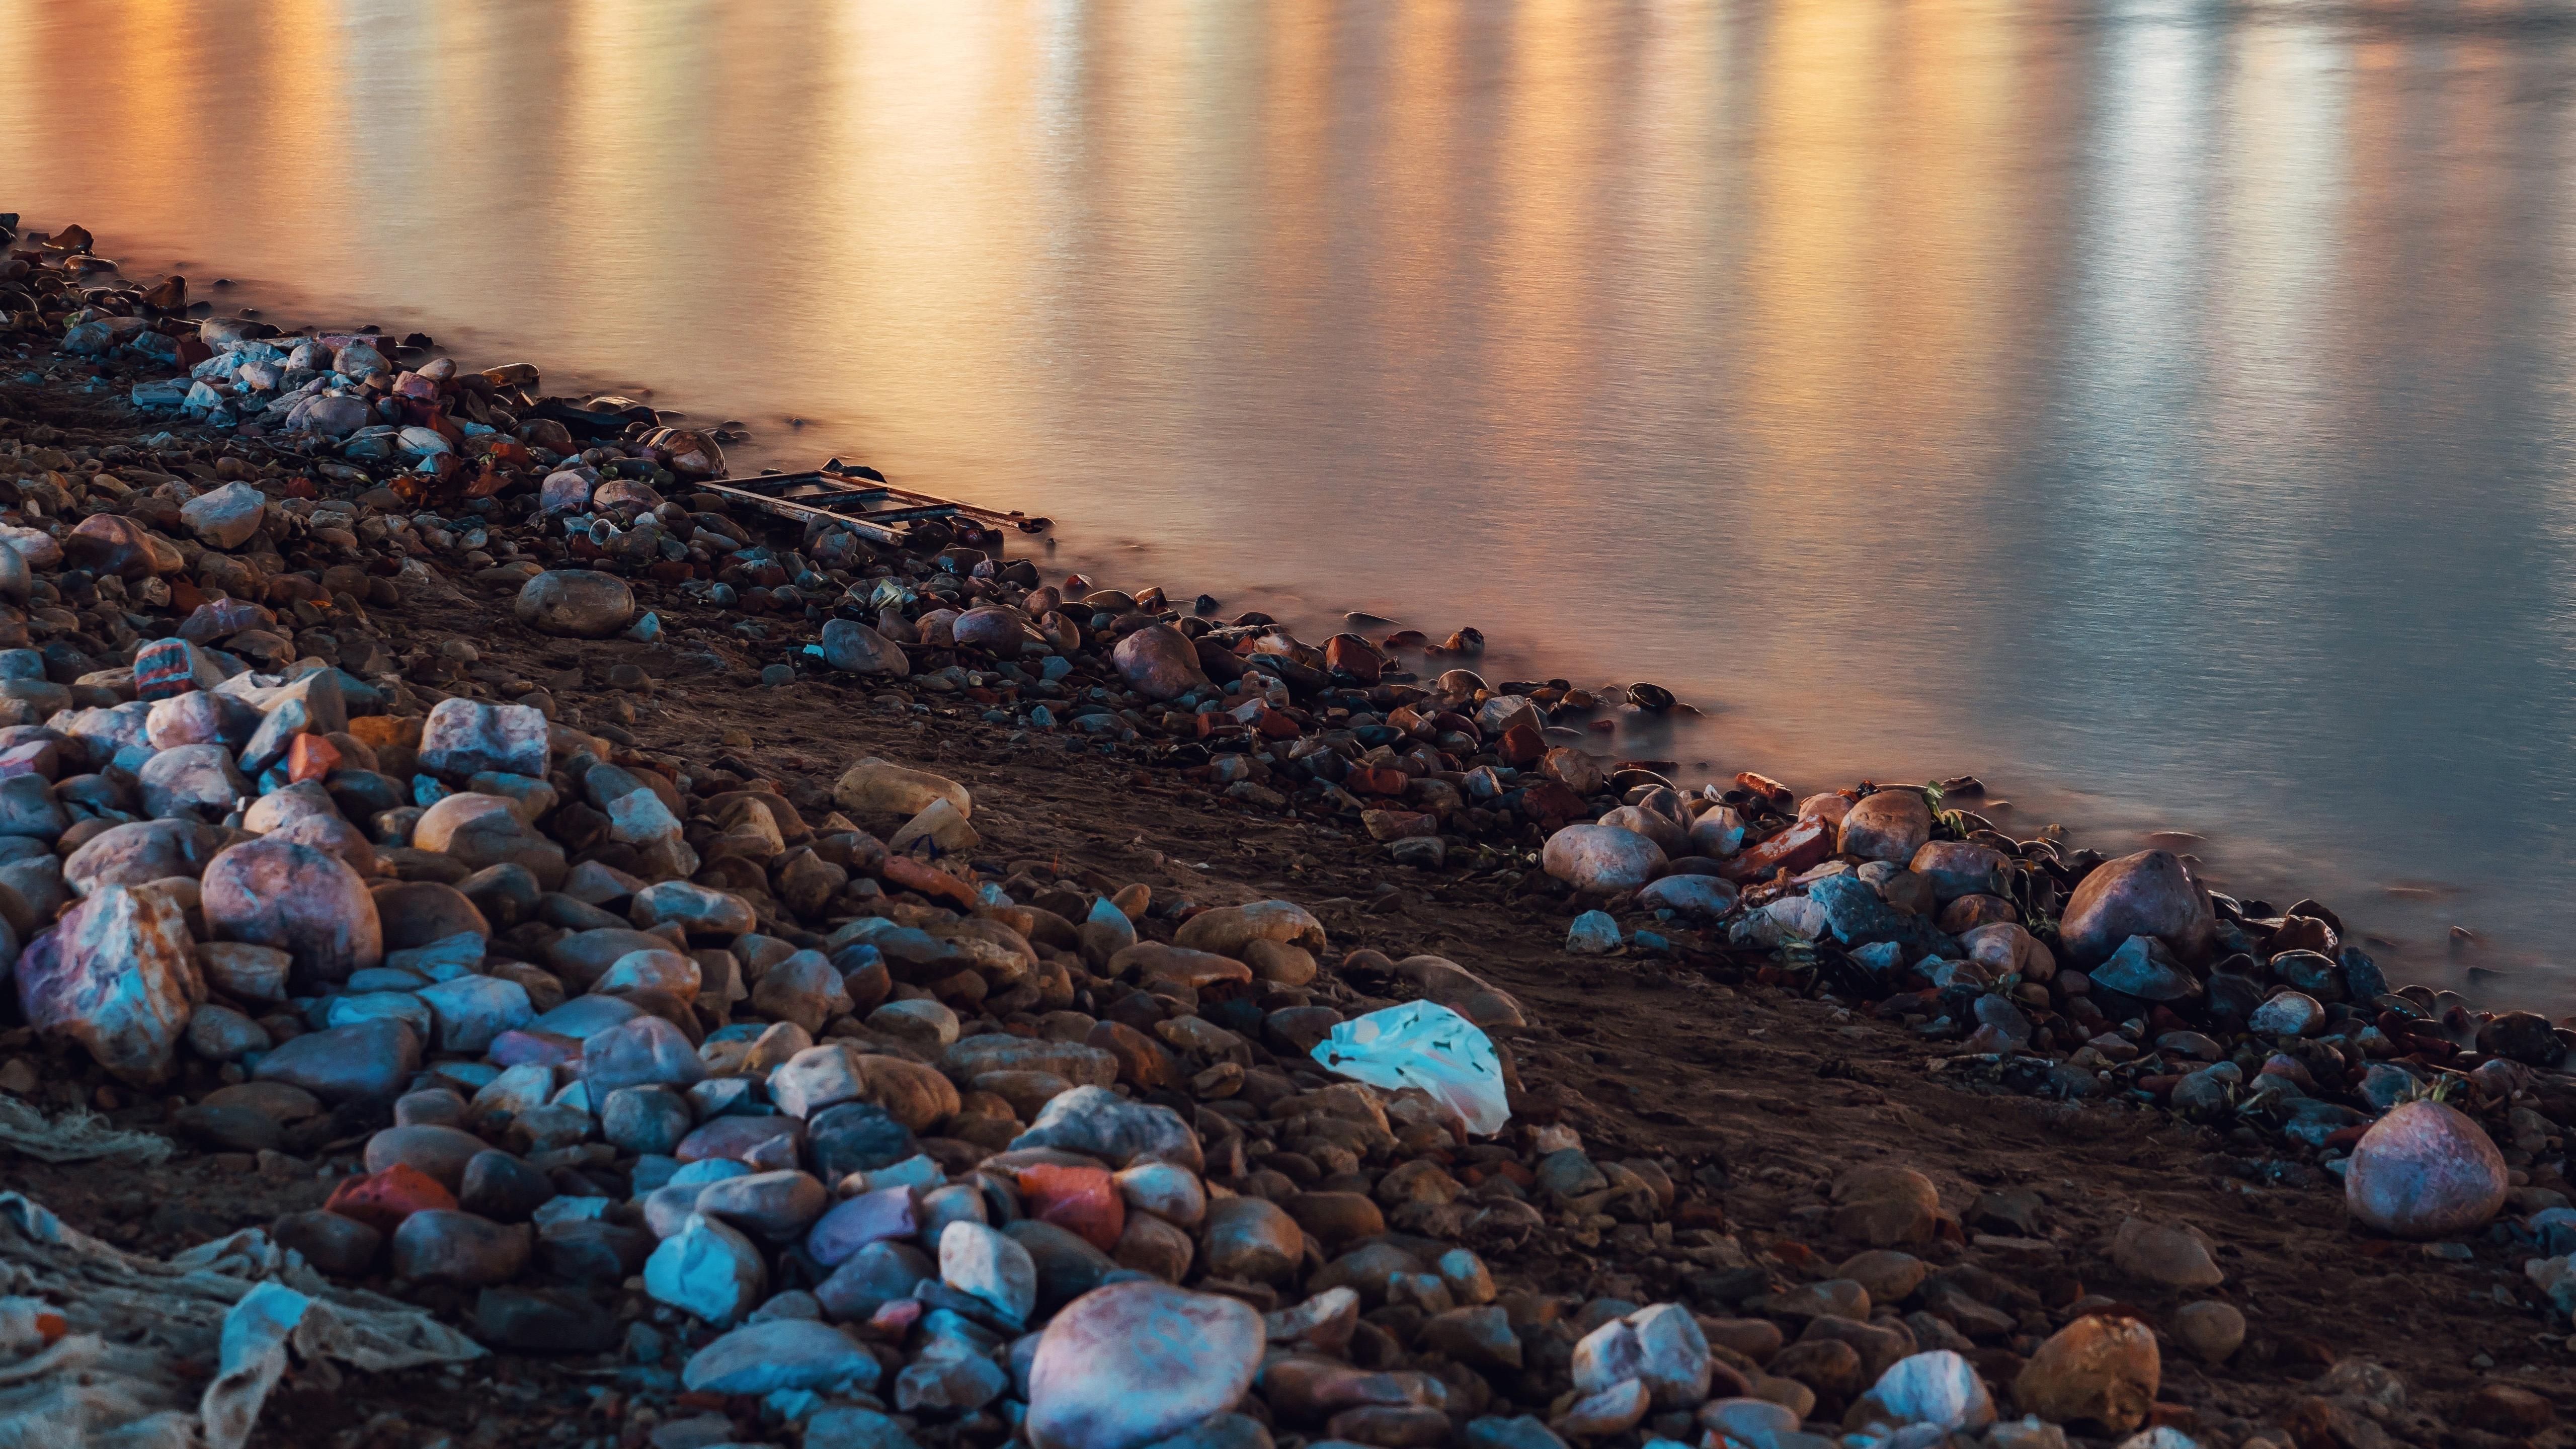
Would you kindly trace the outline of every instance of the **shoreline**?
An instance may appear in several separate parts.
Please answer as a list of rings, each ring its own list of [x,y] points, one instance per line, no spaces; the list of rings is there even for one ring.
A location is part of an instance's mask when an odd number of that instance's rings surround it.
[[[2025,832],[2055,821],[2117,855],[2114,844],[2175,831],[2203,836],[2204,873],[2236,894],[2286,900],[2312,894],[2337,900],[2357,934],[2375,935],[2370,949],[2400,974],[2489,1006],[2564,1015],[2562,974],[2542,943],[2549,939],[2546,924],[2473,878],[2425,881],[2392,864],[2343,860],[2330,841],[2265,834],[2260,819],[2234,819],[2222,790],[2182,811],[2147,795],[2104,794],[2080,770],[2027,764],[1999,769],[1977,751],[1854,745],[1819,750],[1762,724],[1758,689],[1718,701],[1694,700],[1709,710],[1702,722],[1653,754],[1707,759],[1716,779],[1744,766],[1797,782],[1863,778],[1888,756],[1927,761],[1925,779],[1960,772],[1980,774],[2025,807],[2014,828]],[[689,407],[678,416],[698,425],[737,415],[752,420],[752,442],[728,450],[740,471],[764,465],[807,467],[838,446],[844,456],[865,457],[862,422],[822,420],[813,431],[829,441],[807,448],[785,421],[745,395],[730,414]],[[1124,562],[1170,550],[1118,533],[1113,523],[1038,556],[1042,567],[1075,569],[1102,578],[1186,577],[1185,567]],[[286,280],[254,278],[216,295],[228,306],[252,301],[273,321],[331,315],[336,304]],[[429,318],[391,303],[373,311],[397,319],[394,334],[424,326],[463,350],[517,356],[519,340],[461,318]],[[1494,646],[1522,675],[1580,674],[1562,641],[1502,638]],[[1267,606],[1287,623],[1315,626],[1315,638],[1339,628],[1339,605],[1284,585],[1259,587],[1297,600],[1294,609]],[[623,391],[627,386],[558,347],[536,349],[571,364],[561,378],[595,391]],[[989,501],[1047,512],[1047,500],[1033,493]],[[635,378],[633,395],[652,400],[653,379]],[[971,475],[972,464],[960,457],[948,474]],[[1747,731],[1742,743],[1723,736],[1732,726]]]
[[[876,799],[835,779],[855,751],[817,763],[811,733],[780,717],[781,702],[820,714],[817,723],[891,735],[912,744],[902,762],[937,769],[950,751],[1024,790],[1063,775],[1065,789],[1090,791],[1071,824],[1096,850],[1179,817],[1234,823],[1271,849],[1254,876],[1216,886],[1230,849],[1220,832],[1200,842],[1201,860],[1154,851],[1147,858],[1167,883],[1111,913],[1144,938],[1189,957],[1208,917],[1264,896],[1297,892],[1297,877],[1331,879],[1338,893],[1315,900],[1310,952],[1303,925],[1278,942],[1308,958],[1274,964],[1248,941],[1207,953],[1232,969],[1174,960],[1179,990],[1120,994],[1114,953],[1091,951],[1080,928],[1048,964],[1066,970],[1066,1000],[1185,1003],[1182,1014],[1154,1017],[1174,1056],[1208,1065],[1190,1077],[1197,1111],[1230,1121],[1224,1067],[1269,1067],[1237,1044],[1286,1044],[1301,1012],[1413,997],[1451,1005],[1523,1050],[1563,1059],[1562,1039],[1581,1032],[1531,1022],[1514,996],[1538,988],[1473,974],[1480,963],[1364,949],[1319,974],[1327,921],[1336,944],[1414,918],[1439,924],[1422,948],[1437,947],[1442,932],[1469,932],[1491,944],[1506,932],[1522,943],[1499,949],[1522,969],[1604,988],[1605,999],[1650,1003],[1659,990],[1701,994],[1701,1006],[1785,1018],[1816,1034],[1837,1018],[1889,1058],[1913,1064],[1965,1100],[1992,1102],[1995,1094],[2093,1106],[2052,1111],[2172,1122],[2242,1151],[2257,1150],[2255,1180],[2321,1200],[2390,1089],[2380,1066],[2426,1085],[2447,1080],[2505,1144],[2516,1218],[2566,1204],[2553,1140],[2525,1146],[2515,1110],[2548,1124],[2576,1121],[2576,1096],[2560,1073],[2566,1044],[2547,1027],[2513,1018],[2450,1020],[2429,993],[2410,1007],[2387,1001],[2367,955],[2342,948],[2341,924],[2330,908],[2275,915],[2158,881],[2170,857],[2124,856],[2117,865],[2142,883],[2103,907],[2100,861],[2045,835],[2022,841],[1995,832],[1975,811],[1973,791],[1933,801],[1907,787],[1796,798],[1772,781],[1741,775],[1715,797],[1579,753],[1601,715],[1561,690],[1514,693],[1389,668],[1379,641],[1339,634],[1320,647],[1282,636],[1261,622],[1201,619],[1183,602],[1099,591],[1078,610],[1022,560],[870,550],[851,536],[809,533],[792,542],[748,517],[691,498],[706,440],[635,419],[636,436],[589,460],[588,477],[554,444],[582,442],[534,403],[539,379],[504,367],[484,374],[349,336],[287,349],[233,327],[208,328],[153,317],[122,325],[65,318],[79,345],[107,344],[67,363],[59,351],[47,358],[55,372],[97,367],[155,400],[171,397],[172,366],[203,347],[206,364],[232,358],[231,397],[209,385],[198,407],[349,422],[330,442],[187,425],[161,411],[131,419],[64,378],[34,388],[16,381],[18,360],[0,388],[0,419],[19,435],[7,462],[16,465],[14,523],[51,539],[66,556],[41,566],[53,604],[90,598],[68,623],[29,612],[29,642],[65,643],[86,664],[71,680],[42,682],[72,708],[109,712],[128,702],[142,668],[132,651],[169,628],[199,649],[263,673],[286,673],[298,657],[346,674],[351,699],[373,693],[374,714],[349,709],[344,730],[318,731],[307,757],[362,758],[342,738],[388,769],[355,771],[398,783],[408,775],[429,785],[371,817],[332,818],[312,830],[312,847],[390,867],[404,881],[437,881],[443,869],[415,834],[450,799],[514,799],[527,808],[519,827],[490,828],[514,842],[543,819],[560,840],[551,859],[750,903],[783,944],[818,949],[876,910],[970,909],[992,887],[1027,915],[1029,942],[1048,922],[1022,908],[1033,889],[1057,923],[1103,920],[1096,913],[1123,890],[1114,875],[1066,876],[1032,856],[1004,863],[979,832],[1035,828],[974,786],[974,808],[939,816],[932,796],[898,813],[915,817],[881,841],[862,831],[827,828],[855,799]],[[1543,1272],[1546,1252],[1588,1253],[1644,1227],[1627,1256],[1651,1263],[1680,1233],[1656,1236],[1653,1225],[1726,1237],[1684,1245],[1711,1254],[1688,1261],[1756,1275],[1705,1287],[1701,1300],[1727,1321],[1813,1321],[1774,1302],[1812,1257],[1747,1246],[1712,1227],[1740,1209],[1671,1157],[1661,1186],[1633,1165],[1604,1178],[1603,1192],[1632,1197],[1634,1177],[1647,1195],[1601,1221],[1568,1206],[1588,1191],[1540,1199],[1574,1213],[1570,1224],[1499,1207],[1502,1198],[1522,1202],[1541,1182],[1480,1197],[1482,1215],[1424,1215],[1425,1238],[1475,1238],[1475,1223],[1518,1241],[1495,1252],[1506,1273]],[[539,697],[567,736],[605,745],[562,790],[541,769],[438,769],[400,723],[459,700],[492,711]],[[1657,1091],[1631,1082],[1605,1113],[1564,1079],[1539,1092],[1535,1068],[1517,1092],[1522,1121],[1511,1129],[1532,1174],[1595,1131],[1649,1133]],[[1008,1011],[1023,1014],[1052,997],[1036,978],[999,977],[967,986],[947,977],[888,1003],[931,1002],[847,1039],[921,1047],[913,1017],[958,1036],[959,1017],[990,1024]],[[2052,1334],[1959,1335],[1976,1315],[1927,1303],[1904,1341],[1922,1350],[1937,1321],[1978,1351],[1966,1356],[1998,1391],[2045,1403],[2047,1385],[2011,1390],[2057,1335],[2106,1320],[2081,1292],[2049,1309],[2083,1308]],[[1984,1254],[1992,1271],[2025,1268],[2009,1243],[1969,1243],[1958,1219],[1978,1217],[1975,1203],[1945,1209],[1879,1243],[1847,1224],[1822,1235],[1853,1237],[1885,1252],[1901,1243],[1934,1262]],[[1862,1385],[1814,1367],[1816,1382],[1763,1368],[1779,1351],[1776,1343],[1743,1376],[1748,1394],[1778,1404],[1867,1412]],[[1312,1181],[1272,1169],[1207,1170],[1234,1200],[1338,1197],[1352,1190],[1319,1185],[1360,1174],[1322,1169],[1339,1159],[1279,1148],[1315,1172]],[[855,836],[796,882],[839,880],[802,910],[810,886],[790,882],[788,841]],[[329,761],[308,776],[286,756],[242,761],[243,785],[282,769],[262,798],[331,779]],[[94,794],[115,785],[125,758],[110,750],[76,802],[92,812],[60,833],[105,834]],[[616,826],[620,800],[651,814],[633,791],[664,796],[666,829]],[[263,576],[261,613],[228,614],[217,590]],[[57,716],[34,680],[10,696],[41,734]],[[2120,1268],[2148,1298],[2210,1283]],[[970,1078],[966,1085],[1018,1128],[1035,1114]],[[671,991],[657,976],[621,988],[657,1009]],[[745,994],[752,1009],[780,1021],[789,996]],[[1318,1216],[1309,1237],[1339,1241],[1322,1214],[1340,1204],[1290,1203]],[[1445,1166],[1491,1166],[1461,1135]],[[1382,1328],[1391,1352],[1434,1314]],[[1347,1429],[1381,1435],[1426,1431],[1333,1420],[1338,1438]],[[1569,926],[1579,941],[1619,943],[1613,952],[1566,954]],[[557,798],[574,801],[573,786],[599,807],[569,821]],[[1190,1103],[1169,1075],[1131,1084]],[[689,996],[708,988],[697,965],[659,948],[687,973]],[[12,738],[13,744],[65,747],[87,735]],[[510,844],[486,869],[546,852]],[[977,1125],[944,1138],[989,1151]],[[1779,1225],[1806,1236],[1820,1228],[1793,1211]],[[2526,1229],[2497,1224],[2508,1257]],[[1575,1401],[1536,1405],[1561,1425]],[[2265,994],[2218,1004],[2223,993],[2262,986]],[[1385,1198],[1391,1172],[1356,1192]],[[557,928],[593,921],[563,906]],[[1638,1302],[1631,1294],[1585,1290],[1595,1300]],[[601,1167],[635,1181],[618,1152]],[[197,554],[171,546],[166,535],[194,536]],[[1643,1413],[1596,1438],[1635,1433]],[[970,1116],[961,1103],[919,1124]],[[2252,1015],[2298,995],[2255,1029]],[[2258,1380],[2282,1361],[2243,1365]],[[319,382],[299,405],[277,401]],[[1914,1302],[1919,1277],[1892,1296]],[[137,482],[121,470],[148,472],[164,482]],[[1654,1278],[1650,1269],[1623,1268],[1629,1279]],[[1403,1150],[1446,1140],[1439,1130]],[[85,513],[79,529],[61,529],[63,519]],[[603,898],[647,899],[645,888]],[[407,754],[420,770],[390,768]],[[351,779],[345,794],[378,787]]]

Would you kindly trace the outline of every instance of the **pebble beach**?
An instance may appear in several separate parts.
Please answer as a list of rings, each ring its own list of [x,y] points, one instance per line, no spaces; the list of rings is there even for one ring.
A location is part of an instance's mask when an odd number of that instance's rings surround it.
[[[724,454],[734,435],[365,328],[287,335],[5,217],[0,226],[0,947],[12,986],[0,1043],[10,1188],[49,1212],[0,1223],[0,1409],[71,1445],[111,1441],[430,1446],[1145,1449],[2114,1446],[2563,1443],[2576,1279],[2568,1025],[2388,977],[2328,901],[2231,898],[2166,849],[2106,856],[2055,826],[2016,836],[1979,812],[1984,781],[1683,780],[1610,744],[1688,703],[1651,684],[1485,678],[1475,629],[1299,637],[1205,582],[1057,576],[966,515],[899,540],[745,506]],[[75,1252],[146,1282],[173,1260],[239,1280],[239,1301],[139,1321],[125,1299],[81,1291]],[[229,1324],[269,1290],[282,1329],[256,1353]],[[68,1391],[106,1371],[135,1386],[121,1397]]]

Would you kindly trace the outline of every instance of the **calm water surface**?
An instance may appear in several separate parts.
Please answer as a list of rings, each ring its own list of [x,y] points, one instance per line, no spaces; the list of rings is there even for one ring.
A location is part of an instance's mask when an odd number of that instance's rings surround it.
[[[558,382],[651,389],[661,405],[752,424],[760,462],[863,456],[909,482],[1058,518],[1057,562],[1327,623],[1343,607],[1493,636],[1498,670],[1661,681],[1712,712],[1705,728],[1634,748],[1816,784],[1979,772],[2022,828],[2064,818],[2113,849],[2159,827],[2200,832],[2209,873],[2246,891],[2326,894],[2420,975],[2564,1011],[2576,654],[2576,13],[2556,5],[1594,0],[1049,0],[718,3],[20,0],[0,6],[0,209],[89,225],[134,275],[232,276],[273,318],[425,327],[476,361],[535,360]]]

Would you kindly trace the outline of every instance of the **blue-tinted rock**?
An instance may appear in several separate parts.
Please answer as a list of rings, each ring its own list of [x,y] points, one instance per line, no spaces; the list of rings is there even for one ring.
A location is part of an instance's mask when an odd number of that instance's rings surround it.
[[[2162,1003],[2193,999],[2203,993],[2199,981],[2177,961],[2160,938],[2138,934],[2130,937],[2089,973],[2095,984],[2144,1001]]]
[[[910,1158],[918,1152],[916,1136],[877,1104],[862,1102],[844,1102],[816,1114],[807,1121],[806,1150],[814,1171],[827,1182],[836,1183],[849,1173],[876,1170]]]
[[[1153,1284],[1117,1283],[1086,1295],[1058,1314],[1041,1336],[1031,1368],[1026,1432],[1037,1449],[1140,1449],[1236,1405],[1248,1387],[1266,1346],[1260,1316],[1240,1301]]]
[[[783,1389],[801,1389],[819,1392],[865,1392],[874,1388],[883,1371],[875,1358],[854,1339],[827,1324],[804,1319],[786,1318],[751,1324],[720,1337],[693,1356],[683,1370],[683,1383],[693,1392],[759,1396]]]

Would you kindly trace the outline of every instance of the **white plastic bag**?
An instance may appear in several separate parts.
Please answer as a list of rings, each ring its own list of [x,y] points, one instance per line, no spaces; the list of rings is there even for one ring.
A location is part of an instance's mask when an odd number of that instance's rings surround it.
[[[42,1206],[14,1192],[0,1194],[0,1284],[19,1297],[44,1300],[63,1321],[51,1346],[26,1355],[23,1333],[0,1345],[0,1449],[241,1449],[292,1349],[309,1363],[331,1358],[370,1372],[475,1359],[486,1351],[463,1334],[415,1308],[361,1290],[335,1287],[260,1229],[247,1229],[161,1260],[125,1252],[70,1228]],[[197,1394],[196,1381],[208,1361],[217,1364],[217,1377]]]
[[[1492,1135],[1510,1120],[1498,1054],[1484,1032],[1455,1011],[1431,1001],[1418,1001],[1370,1013],[1340,1024],[1310,1054],[1330,1071],[1391,1091],[1417,1087],[1456,1112],[1474,1135]]]

